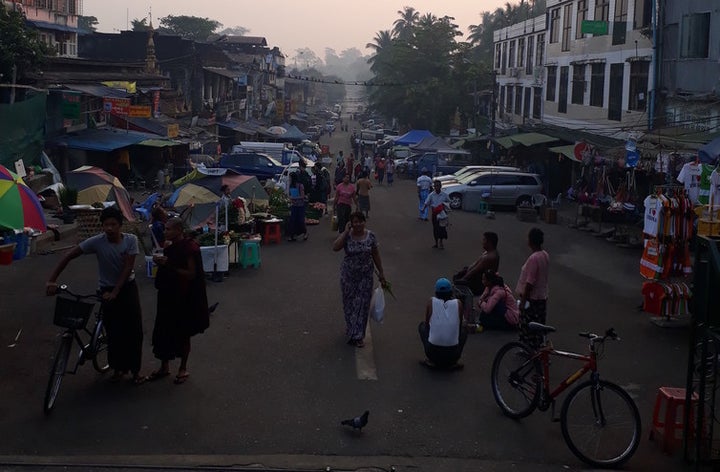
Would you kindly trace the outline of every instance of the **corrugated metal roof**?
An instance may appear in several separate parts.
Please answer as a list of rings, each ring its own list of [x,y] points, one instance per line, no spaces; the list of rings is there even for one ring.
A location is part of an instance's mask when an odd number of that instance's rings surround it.
[[[86,94],[98,97],[127,98],[134,95],[119,89],[108,87],[104,85],[80,84],[63,84],[64,87],[70,90],[79,91]]]
[[[73,149],[107,152],[143,142],[150,139],[157,139],[157,135],[132,131],[127,131],[114,128],[104,128],[100,129],[88,129],[61,136],[52,141],[53,144]]]

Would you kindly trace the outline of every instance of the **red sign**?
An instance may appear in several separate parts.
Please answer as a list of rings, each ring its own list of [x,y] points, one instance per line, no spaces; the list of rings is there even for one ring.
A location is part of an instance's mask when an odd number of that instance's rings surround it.
[[[160,101],[160,92],[161,91],[157,90],[153,92],[153,108],[154,116],[159,116],[160,112],[160,107],[159,109]]]
[[[128,113],[130,117],[151,118],[151,106],[131,105],[128,108]]]
[[[130,98],[120,98],[104,97],[103,101],[104,107],[104,111],[110,113],[117,115],[127,116],[129,112],[130,102]]]

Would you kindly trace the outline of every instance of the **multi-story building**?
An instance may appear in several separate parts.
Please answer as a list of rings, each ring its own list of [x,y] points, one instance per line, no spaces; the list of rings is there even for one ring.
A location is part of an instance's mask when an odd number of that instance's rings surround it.
[[[660,109],[657,117],[659,126],[678,127],[704,131],[717,132],[720,128],[720,3],[716,0],[686,0],[674,2],[661,2],[660,23],[658,30],[658,54],[662,58],[658,73]]]
[[[82,14],[82,0],[2,0],[7,7],[24,12],[29,24],[38,30],[40,38],[49,46],[55,49],[59,56],[72,57],[77,57],[78,33],[78,16]]]
[[[497,85],[497,108],[500,123],[513,124],[525,123],[529,120],[540,120],[542,116],[543,85],[544,81],[545,33],[545,16],[543,15],[515,24],[494,32],[494,69]]]
[[[649,92],[653,90],[653,57],[651,19],[654,0],[547,0],[547,52],[545,60],[546,77],[543,122],[623,139],[633,132],[649,129],[651,110]]]

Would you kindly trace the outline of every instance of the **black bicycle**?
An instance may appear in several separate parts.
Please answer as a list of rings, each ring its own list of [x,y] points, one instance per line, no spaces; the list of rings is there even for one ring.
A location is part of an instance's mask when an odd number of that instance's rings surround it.
[[[80,366],[90,359],[97,373],[105,373],[110,369],[107,357],[107,337],[103,323],[102,312],[103,307],[101,297],[98,293],[87,295],[76,294],[70,291],[67,285],[58,286],[58,295],[56,299],[54,318],[54,324],[66,329],[60,336],[58,345],[51,368],[43,404],[45,414],[50,414],[55,404],[63,378],[66,373],[75,374]],[[73,339],[79,347],[78,355],[73,369],[68,371],[68,363],[72,349]],[[95,306],[100,302],[99,307],[95,314],[95,323],[91,331],[86,326]]]

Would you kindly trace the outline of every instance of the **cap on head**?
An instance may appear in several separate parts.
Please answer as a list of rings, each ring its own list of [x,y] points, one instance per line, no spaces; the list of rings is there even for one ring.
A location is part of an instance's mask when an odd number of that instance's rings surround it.
[[[440,293],[448,293],[452,291],[452,286],[450,282],[447,278],[440,278],[436,281],[435,288],[435,292]]]

